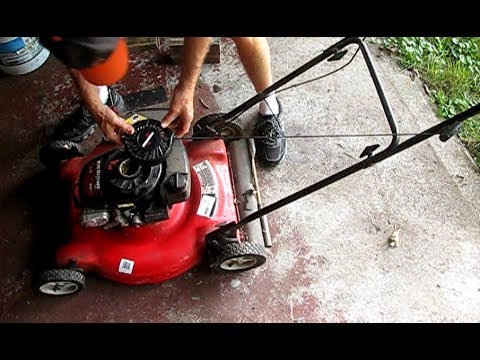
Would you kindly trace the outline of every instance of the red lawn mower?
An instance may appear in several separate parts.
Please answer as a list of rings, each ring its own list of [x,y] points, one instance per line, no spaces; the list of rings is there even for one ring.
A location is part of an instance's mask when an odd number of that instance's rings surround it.
[[[124,146],[102,143],[89,153],[84,155],[80,144],[69,141],[59,141],[49,144],[49,164],[56,163],[63,184],[69,189],[69,214],[70,234],[67,242],[58,248],[56,254],[56,268],[42,271],[38,276],[37,289],[47,295],[67,295],[76,293],[85,287],[87,273],[92,272],[112,281],[127,284],[157,283],[179,276],[206,259],[214,270],[232,272],[251,270],[266,262],[266,250],[271,244],[266,215],[313,192],[436,135],[444,142],[457,133],[463,121],[480,112],[480,104],[399,144],[397,125],[366,46],[361,38],[345,38],[325,50],[321,54],[228,113],[212,114],[201,119],[193,126],[193,137],[178,139],[171,130],[161,128],[159,120],[143,115],[153,107],[138,108],[123,116],[135,127],[135,134],[124,137]],[[335,174],[266,207],[262,207],[256,176],[255,145],[252,137],[246,136],[235,120],[244,112],[292,80],[323,61],[340,61],[347,53],[346,46],[357,44],[358,48],[345,68],[360,50],[365,60],[390,127],[392,140],[387,149],[377,152],[379,145],[368,145],[360,156],[363,160]]]

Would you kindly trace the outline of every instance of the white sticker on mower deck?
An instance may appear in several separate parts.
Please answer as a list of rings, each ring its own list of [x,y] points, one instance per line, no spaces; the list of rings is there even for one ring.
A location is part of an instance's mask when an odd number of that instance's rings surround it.
[[[121,273],[131,274],[133,271],[134,263],[135,262],[130,260],[122,258],[120,262],[119,269],[117,270]]]
[[[193,168],[197,175],[201,185],[201,200],[197,211],[197,215],[207,217],[213,217],[215,207],[217,202],[217,198],[218,188],[216,177],[213,168],[208,160],[205,160],[193,166]]]
[[[204,194],[201,199],[200,204],[197,211],[197,215],[207,217],[212,217],[213,215],[213,210],[215,206],[216,200],[217,199],[213,196],[208,194]]]

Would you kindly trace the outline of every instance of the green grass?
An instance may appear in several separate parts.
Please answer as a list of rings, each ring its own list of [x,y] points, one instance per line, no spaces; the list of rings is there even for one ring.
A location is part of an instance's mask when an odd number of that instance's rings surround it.
[[[393,51],[398,57],[402,65],[407,69],[416,70],[428,87],[431,99],[435,102],[438,108],[438,115],[443,118],[448,118],[480,102],[480,38],[476,37],[388,37],[379,41],[381,45]],[[480,166],[480,115],[466,121],[459,135],[462,141],[470,152],[478,165]]]

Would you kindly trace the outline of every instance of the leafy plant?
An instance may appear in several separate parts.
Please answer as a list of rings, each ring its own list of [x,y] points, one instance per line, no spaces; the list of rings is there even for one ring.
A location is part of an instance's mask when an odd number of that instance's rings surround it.
[[[444,118],[448,118],[480,102],[480,38],[476,37],[388,37],[380,40],[381,45],[393,51],[398,57],[402,66],[407,69],[416,70],[429,87],[431,97],[438,107],[438,115]],[[477,116],[465,122],[460,134],[460,137],[476,161],[480,166],[480,117]]]

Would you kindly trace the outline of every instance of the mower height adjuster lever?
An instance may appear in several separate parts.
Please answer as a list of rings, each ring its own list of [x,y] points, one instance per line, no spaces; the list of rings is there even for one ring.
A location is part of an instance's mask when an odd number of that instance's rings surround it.
[[[221,226],[215,230],[207,234],[205,239],[207,246],[216,247],[220,244],[232,243],[233,242],[238,242],[236,235],[235,221]]]

